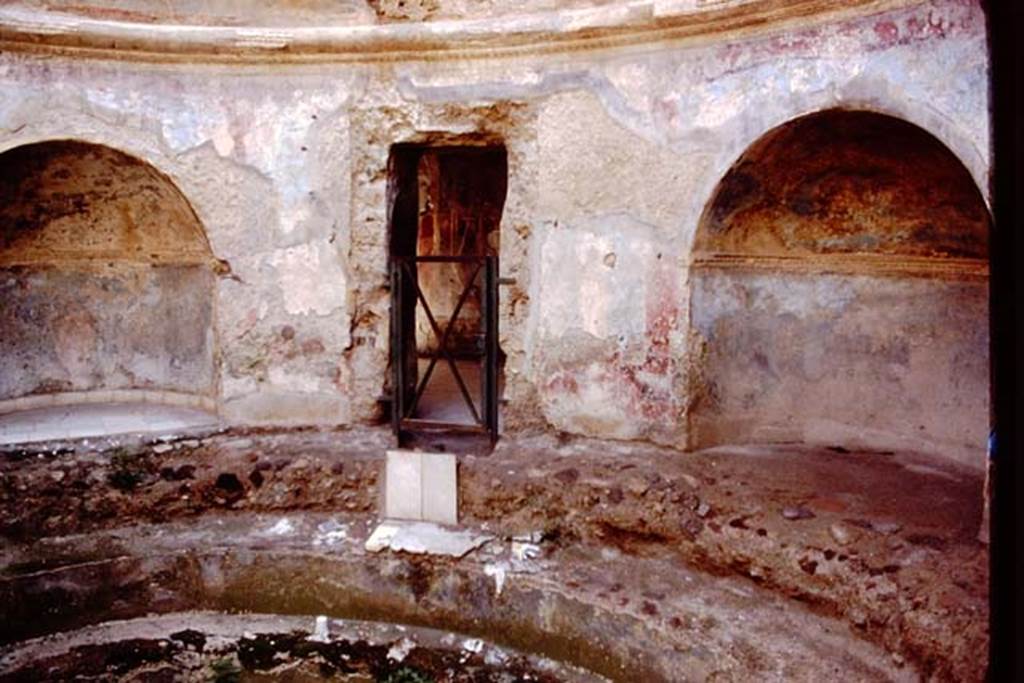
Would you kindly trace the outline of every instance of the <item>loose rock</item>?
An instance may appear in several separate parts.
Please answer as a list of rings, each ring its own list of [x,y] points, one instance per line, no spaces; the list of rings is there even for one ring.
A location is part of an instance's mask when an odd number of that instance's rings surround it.
[[[833,539],[840,545],[846,545],[850,543],[852,539],[852,533],[850,529],[844,525],[839,523],[835,523],[830,526],[829,531]]]
[[[791,507],[784,508],[781,512],[783,517],[789,520],[793,520],[810,519],[815,517],[815,514],[810,510],[801,506]]]

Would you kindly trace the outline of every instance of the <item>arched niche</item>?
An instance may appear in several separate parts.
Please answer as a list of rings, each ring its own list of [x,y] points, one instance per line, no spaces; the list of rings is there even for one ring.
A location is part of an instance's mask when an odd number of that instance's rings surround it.
[[[988,212],[983,198],[966,167],[939,140],[917,126],[889,116],[865,111],[829,110],[798,118],[765,134],[742,155],[721,180],[704,211],[697,232],[693,256],[691,318],[700,351],[690,415],[690,436],[694,446],[744,442],[798,441],[883,449],[902,448],[931,451],[979,466],[988,430]]]
[[[74,400],[135,400],[179,402],[173,397],[204,397],[208,404],[216,390],[213,294],[216,264],[198,218],[172,181],[144,161],[105,146],[70,140],[56,140],[21,146],[0,154],[0,402],[8,409],[21,407],[31,398],[62,395]]]

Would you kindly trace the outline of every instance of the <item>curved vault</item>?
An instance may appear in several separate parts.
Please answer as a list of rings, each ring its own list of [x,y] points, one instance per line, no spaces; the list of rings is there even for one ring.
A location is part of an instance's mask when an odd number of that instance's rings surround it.
[[[694,329],[704,347],[690,420],[691,438],[697,446],[728,442],[795,440],[937,451],[979,467],[988,429],[987,208],[967,169],[939,140],[908,122],[872,112],[832,110],[801,117],[768,133],[750,147],[722,179],[703,214],[694,248],[692,315]]]
[[[63,139],[27,145],[0,154],[0,272],[0,402],[30,395],[49,395],[69,392],[82,401],[103,398],[97,392],[112,390],[138,390],[212,396],[216,387],[213,323],[214,260],[200,222],[173,182],[145,162],[104,146]],[[159,402],[162,396],[151,394],[134,398]]]

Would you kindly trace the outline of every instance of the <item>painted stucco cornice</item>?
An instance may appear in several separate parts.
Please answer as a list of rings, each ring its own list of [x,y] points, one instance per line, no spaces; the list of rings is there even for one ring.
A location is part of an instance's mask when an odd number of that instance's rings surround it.
[[[136,23],[75,16],[15,6],[0,8],[0,51],[63,53],[81,57],[143,61],[241,62],[266,63],[297,62],[366,62],[484,58],[607,49],[665,43],[704,43],[772,32],[796,25],[806,26],[837,21],[922,4],[923,0],[751,0],[744,2],[691,3],[645,0],[606,7],[486,19],[365,25],[276,27],[187,25],[162,23]]]
[[[833,274],[875,276],[918,277],[963,281],[987,280],[989,276],[989,263],[987,259],[939,257],[923,257],[862,253],[757,256],[742,254],[713,253],[695,255],[691,268],[697,269],[761,271],[773,273]]]

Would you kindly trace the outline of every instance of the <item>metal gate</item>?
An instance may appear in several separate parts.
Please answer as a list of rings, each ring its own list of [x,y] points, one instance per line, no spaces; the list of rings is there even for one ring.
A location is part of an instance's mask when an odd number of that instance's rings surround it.
[[[391,266],[391,309],[392,427],[400,442],[404,433],[419,431],[439,431],[485,433],[494,444],[498,434],[498,260],[496,256],[475,255],[445,256],[393,256]],[[474,400],[449,346],[453,329],[474,287],[479,287],[481,316],[480,382],[479,401]],[[442,328],[419,283],[419,265],[444,263],[472,266],[472,275],[466,282],[446,325]],[[472,424],[416,418],[418,407],[438,362],[443,360],[447,364],[473,419]],[[419,356],[415,335],[416,306],[422,307],[432,333],[437,341],[437,350],[422,358],[429,362],[422,377],[418,377]]]

